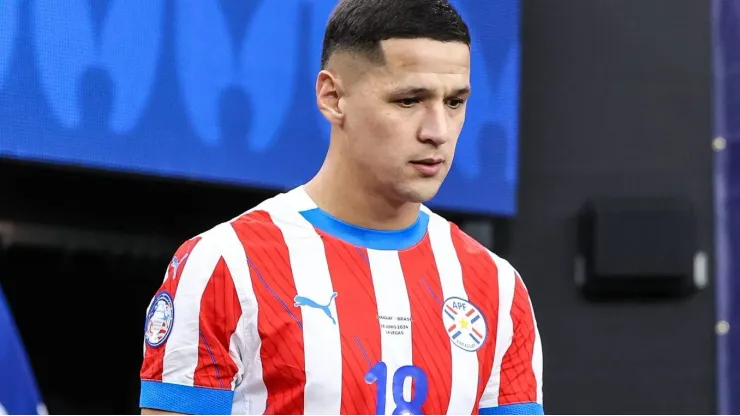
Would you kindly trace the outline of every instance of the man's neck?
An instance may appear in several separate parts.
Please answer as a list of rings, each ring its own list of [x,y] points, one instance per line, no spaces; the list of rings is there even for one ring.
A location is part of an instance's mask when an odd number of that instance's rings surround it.
[[[330,215],[349,224],[361,227],[379,230],[400,230],[411,226],[418,219],[420,204],[390,200],[387,196],[380,192],[370,190],[363,181],[356,180],[356,173],[340,167],[325,163],[317,175],[304,186],[305,191],[318,207]]]

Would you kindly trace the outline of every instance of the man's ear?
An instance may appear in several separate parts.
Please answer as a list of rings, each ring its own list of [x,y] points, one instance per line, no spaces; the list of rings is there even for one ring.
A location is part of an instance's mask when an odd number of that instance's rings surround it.
[[[340,100],[342,96],[342,88],[341,79],[335,74],[327,70],[323,70],[318,73],[316,84],[316,98],[319,109],[326,119],[333,125],[341,125],[344,119],[344,114],[340,104]]]

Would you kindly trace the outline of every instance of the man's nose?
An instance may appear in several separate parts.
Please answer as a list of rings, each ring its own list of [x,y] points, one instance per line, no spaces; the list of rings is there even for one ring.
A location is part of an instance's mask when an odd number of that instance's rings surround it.
[[[430,142],[438,146],[443,144],[448,141],[448,136],[449,132],[448,127],[449,123],[447,113],[443,104],[428,107],[421,125],[418,135],[419,140],[423,142]]]

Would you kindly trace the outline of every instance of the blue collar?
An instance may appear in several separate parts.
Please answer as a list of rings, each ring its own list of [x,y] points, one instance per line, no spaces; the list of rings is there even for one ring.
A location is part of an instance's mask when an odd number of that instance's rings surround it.
[[[412,247],[420,242],[425,237],[430,216],[424,212],[420,212],[418,217],[414,224],[407,228],[400,230],[377,230],[360,227],[342,221],[317,208],[304,211],[300,214],[316,228],[333,236],[354,245],[377,250],[402,250]]]

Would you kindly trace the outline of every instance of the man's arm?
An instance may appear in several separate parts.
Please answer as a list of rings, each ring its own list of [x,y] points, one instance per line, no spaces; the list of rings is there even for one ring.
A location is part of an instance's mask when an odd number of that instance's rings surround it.
[[[229,270],[220,250],[221,242],[233,232],[229,224],[225,224],[186,242],[178,249],[169,266],[163,283],[155,295],[147,311],[145,333],[144,358],[140,373],[141,383],[140,406],[143,414],[231,414],[235,386],[239,385],[244,372],[244,366],[236,357],[242,357],[241,305]]]
[[[480,404],[479,414],[544,414],[542,395],[542,371],[543,363],[541,342],[533,309],[527,289],[519,275],[507,262],[504,267],[499,269],[499,279],[509,279],[502,282],[499,287],[509,287],[508,290],[501,291],[502,296],[507,292],[511,295],[513,285],[513,297],[505,304],[502,298],[501,313],[510,305],[510,324],[498,329],[505,332],[509,327],[510,344],[497,347],[491,377],[485,388]],[[505,333],[499,332],[502,338],[500,342],[508,341]]]

